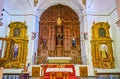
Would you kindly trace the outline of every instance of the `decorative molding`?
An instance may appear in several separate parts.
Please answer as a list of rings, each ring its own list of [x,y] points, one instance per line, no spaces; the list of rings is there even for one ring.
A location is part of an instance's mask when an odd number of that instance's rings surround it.
[[[4,9],[4,12],[6,12],[8,15],[10,15],[10,16],[30,16],[31,15],[31,16],[36,16],[36,15],[30,11],[29,13],[26,13],[26,12],[24,14],[20,14],[20,13],[18,14],[17,12],[16,14],[12,14],[10,11],[7,11],[6,9]],[[13,11],[12,11],[13,12]],[[31,12],[31,13],[30,13]]]
[[[103,15],[101,12],[101,14],[90,12],[86,12],[88,13],[83,16],[85,16],[89,15],[94,16],[111,16],[112,14],[116,9],[115,7],[111,12],[107,13],[103,13]]]
[[[93,0],[91,0],[88,6],[89,9],[90,7],[93,2]]]

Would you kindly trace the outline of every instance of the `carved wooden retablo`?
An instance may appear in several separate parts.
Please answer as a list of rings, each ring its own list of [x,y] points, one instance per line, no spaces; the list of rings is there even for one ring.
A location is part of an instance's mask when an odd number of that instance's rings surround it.
[[[47,56],[52,57],[71,57],[72,45],[72,39],[74,38],[76,42],[76,50],[79,55],[81,55],[80,46],[80,24],[79,19],[77,15],[72,9],[67,6],[61,5],[60,4],[58,5],[52,6],[50,7],[41,15],[40,20],[39,39],[38,53],[39,57],[38,55],[38,60],[42,59],[41,58],[41,51],[44,49],[43,44],[43,40],[45,36],[47,49],[48,53]],[[75,60],[75,62],[78,57],[74,57],[76,58]],[[43,63],[39,61],[38,61],[38,63]],[[80,58],[79,58],[80,60],[82,59]]]
[[[114,60],[113,55],[112,44],[112,40],[109,33],[109,29],[110,27],[108,23],[101,22],[94,24],[92,27],[92,38],[91,42],[92,46],[92,57],[94,69],[95,68],[109,69],[114,68]]]

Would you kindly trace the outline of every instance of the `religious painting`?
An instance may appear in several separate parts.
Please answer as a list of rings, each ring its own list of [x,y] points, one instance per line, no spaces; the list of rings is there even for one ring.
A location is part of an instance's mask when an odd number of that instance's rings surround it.
[[[15,28],[13,31],[13,37],[19,37],[20,33],[20,28]]]
[[[103,28],[99,28],[99,36],[102,37],[106,37],[105,29]]]

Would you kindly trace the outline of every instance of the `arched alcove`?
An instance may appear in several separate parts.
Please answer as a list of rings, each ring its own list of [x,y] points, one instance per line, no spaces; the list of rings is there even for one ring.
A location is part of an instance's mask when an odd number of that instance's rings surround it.
[[[43,49],[47,49],[48,51],[48,56],[51,57],[71,57],[71,51],[73,50],[77,50],[76,59],[78,58],[79,59],[81,60],[81,53],[80,36],[80,23],[78,15],[69,7],[64,5],[58,4],[59,5],[55,5],[50,7],[42,13],[41,18],[40,16],[39,32],[38,54],[39,57],[41,54],[41,50]],[[57,38],[58,40],[57,33],[58,33],[56,29],[57,28],[58,28],[57,22],[58,18],[60,18],[62,22],[61,27],[63,27],[61,32],[62,34],[62,38],[60,35],[62,42],[59,46],[57,43]],[[75,47],[76,45],[75,49],[73,49],[72,42],[74,38],[75,42]],[[44,46],[45,45],[47,46]]]

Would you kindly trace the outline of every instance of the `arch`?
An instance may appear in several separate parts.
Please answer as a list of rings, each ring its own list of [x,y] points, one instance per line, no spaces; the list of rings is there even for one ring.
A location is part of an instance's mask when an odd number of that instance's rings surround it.
[[[80,24],[78,15],[69,7],[64,5],[58,4],[59,5],[55,5],[50,7],[44,12],[43,13],[40,18],[40,27],[39,31],[40,29],[39,36],[40,34],[39,40],[39,44],[38,53],[40,53],[39,49],[41,49],[42,40],[45,38],[47,41],[48,48],[49,52],[48,51],[48,56],[71,56],[70,51],[72,46],[72,42],[71,42],[74,37],[76,40],[76,46],[77,44],[80,48]],[[57,23],[58,17],[61,21],[62,19],[62,23],[61,25],[57,25]],[[58,36],[60,36],[60,39],[61,43],[57,43],[59,42]],[[76,51],[80,52],[79,53],[81,56],[80,51],[80,49]],[[66,54],[63,53],[66,52]],[[61,29],[61,33],[60,31]],[[57,35],[58,34],[60,35]],[[61,52],[58,52],[59,51]]]
[[[79,20],[82,20],[84,15],[86,14],[85,11],[85,9],[81,1],[77,0],[69,0],[71,1],[63,0],[49,0],[51,1],[43,0],[39,0],[38,5],[37,3],[36,10],[37,8],[40,13],[39,15],[40,17],[42,13],[49,7],[55,5],[60,4],[68,6],[73,10],[75,11],[78,16],[79,14]]]
[[[87,28],[85,22],[86,24],[85,20],[86,22],[85,18],[86,20],[85,14],[86,16],[85,9],[85,8],[81,1],[77,0],[69,0],[71,1],[63,0],[56,0],[58,1],[54,0],[49,0],[51,1],[44,0],[40,0],[37,5],[36,8],[37,9],[39,13],[38,14],[39,17],[41,17],[44,12],[51,6],[58,5],[59,4],[67,6],[73,10],[76,14],[78,17],[79,23],[80,21],[79,26],[80,28],[78,29],[82,32],[84,32],[86,29],[87,31]],[[82,45],[78,46],[83,48],[83,46]],[[82,51],[81,53],[84,54],[82,53],[86,53]],[[38,21],[40,21],[41,22],[39,18]],[[81,49],[84,50],[85,52],[85,49]],[[79,35],[81,34],[80,32]],[[80,37],[79,39],[80,42]],[[81,37],[83,36],[79,36]],[[81,50],[80,48],[79,50]]]

